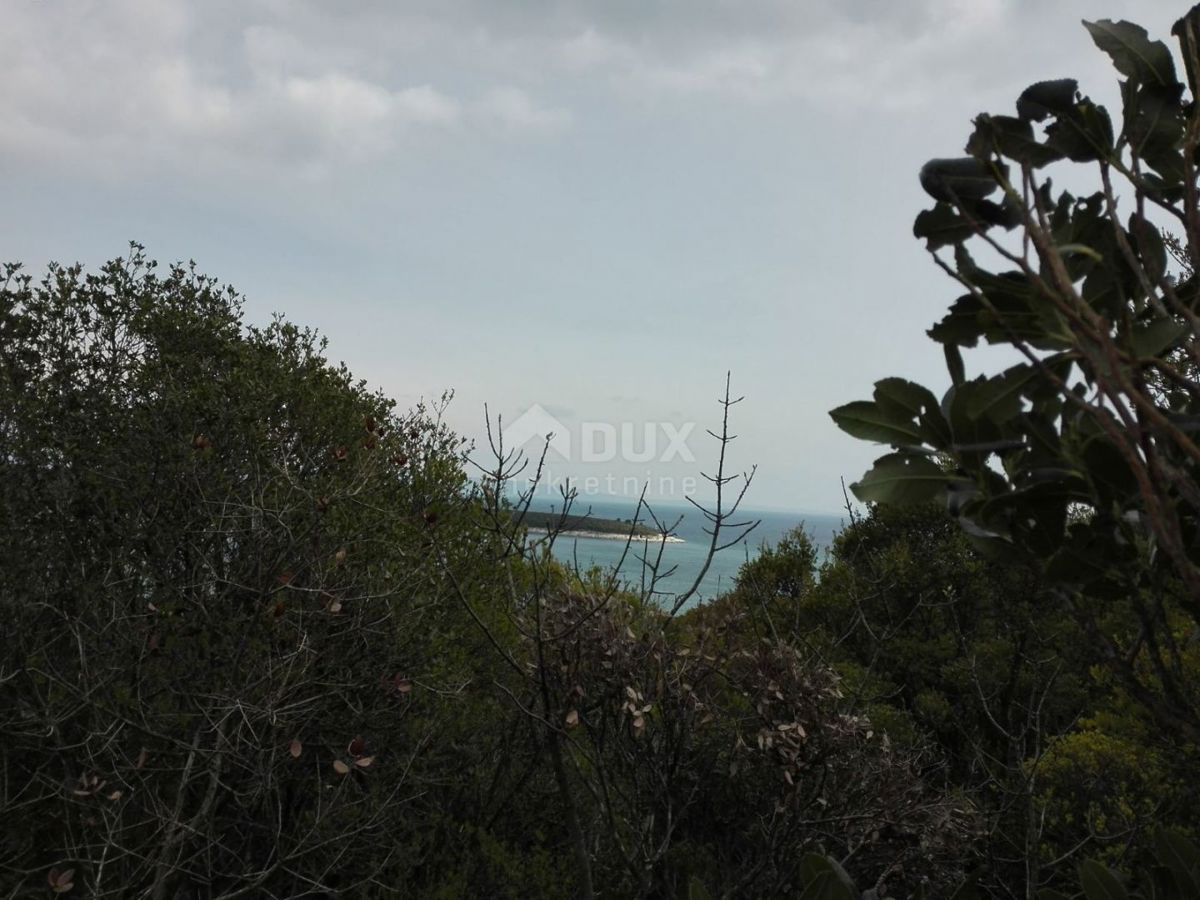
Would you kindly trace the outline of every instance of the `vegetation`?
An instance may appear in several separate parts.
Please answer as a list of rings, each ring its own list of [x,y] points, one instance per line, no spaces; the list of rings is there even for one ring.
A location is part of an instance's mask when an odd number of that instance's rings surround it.
[[[861,499],[900,503],[944,495],[979,547],[992,555],[1038,568],[1088,634],[1112,672],[1161,727],[1190,742],[1200,736],[1200,710],[1185,635],[1200,624],[1200,567],[1196,547],[1200,453],[1192,439],[1198,405],[1196,280],[1171,275],[1164,237],[1151,217],[1164,218],[1184,233],[1178,243],[1192,270],[1200,252],[1200,207],[1195,186],[1200,112],[1186,97],[1168,48],[1131,23],[1088,23],[1088,29],[1122,74],[1123,127],[1115,134],[1109,112],[1081,95],[1072,79],[1033,84],[1017,101],[1017,117],[981,115],[967,145],[971,158],[933,161],[922,172],[923,183],[938,202],[915,221],[936,262],[966,290],[929,334],[943,346],[953,384],[940,402],[925,388],[896,378],[878,382],[874,401],[848,404],[832,414],[849,433],[895,446],[854,489]],[[981,339],[1016,350],[1026,361],[996,375],[967,379],[960,350]],[[1041,169],[1063,160],[1096,167],[1100,188],[1086,198],[1053,192]],[[1199,12],[1176,23],[1194,95]],[[974,261],[967,244],[981,244],[1011,269],[994,273]],[[1113,620],[1108,601],[1117,596],[1132,600],[1134,622]],[[1123,179],[1132,209],[1123,216],[1114,180]],[[995,223],[1019,230],[1016,242],[994,236]],[[1049,120],[1042,141],[1033,124]],[[999,189],[1001,204],[984,199]],[[938,254],[949,245],[953,264]]]
[[[494,444],[485,463],[441,423],[447,397],[404,412],[326,359],[320,339],[288,322],[247,326],[236,293],[185,265],[160,272],[138,247],[94,273],[54,265],[39,282],[8,265],[0,291],[0,624],[9,639],[0,649],[0,894],[177,897],[794,897],[821,900],[904,898],[1179,898],[1200,896],[1199,697],[1200,576],[1196,262],[1200,259],[1200,110],[1195,106],[1200,10],[1177,23],[1186,87],[1167,48],[1127,22],[1087,25],[1123,77],[1121,129],[1070,80],[1037,83],[1019,97],[1016,116],[979,116],[964,159],[932,161],[921,176],[936,204],[917,218],[916,233],[965,292],[930,335],[944,347],[952,385],[942,398],[899,378],[831,414],[848,433],[892,446],[853,490],[866,502],[823,559],[800,529],[746,564],[728,595],[697,606],[692,589],[665,595],[663,550],[634,537],[673,530],[643,503],[634,522],[610,522],[645,573],[638,584],[556,562],[553,543],[570,529],[606,530],[564,498],[560,516],[529,511],[541,465]],[[730,474],[732,396],[726,387],[705,514],[714,554],[753,528],[737,512],[754,473]],[[1023,364],[968,380],[961,350],[980,339],[1016,349]],[[1100,189],[1084,199],[1052,192],[1043,170],[1053,163],[1095,165]],[[967,247],[984,246],[1003,272],[976,262]]]
[[[1026,869],[1022,897],[1056,878],[1038,872],[1088,849],[1116,866],[1149,870],[1164,852],[1146,827],[1154,821],[1196,835],[1194,783],[1200,722],[1196,644],[1200,629],[1200,455],[1193,441],[1200,400],[1196,267],[1200,254],[1200,211],[1196,167],[1200,157],[1200,106],[1196,105],[1200,22],[1200,7],[1174,25],[1184,65],[1179,75],[1169,47],[1128,21],[1084,23],[1122,77],[1119,123],[1068,79],[1033,84],[1016,101],[1016,115],[978,116],[963,159],[934,159],[920,173],[923,186],[936,202],[914,224],[936,263],[966,291],[928,334],[944,348],[951,385],[940,401],[926,388],[897,378],[877,382],[874,399],[834,409],[833,418],[847,433],[893,447],[853,489],[862,500],[904,505],[943,500],[977,554],[1029,580],[1006,596],[999,611],[1012,639],[988,627],[987,639],[1016,641],[1001,651],[1012,663],[1003,687],[971,663],[979,707],[993,720],[992,706],[1030,679],[1021,728],[1002,717],[988,723],[1004,737],[1033,737],[1008,763],[1012,778],[986,776],[1029,806],[1023,852],[1007,854]],[[1015,350],[1024,361],[1002,372],[968,379],[961,350],[981,340]],[[1097,188],[1088,196],[1053,191],[1046,169],[1054,164],[1091,167]],[[967,660],[977,658],[967,632],[950,622]],[[956,729],[971,719],[950,705]],[[1052,678],[1037,674],[1037,659],[1050,663]],[[988,262],[978,263],[968,248],[982,248]],[[884,669],[895,648],[879,648]],[[1184,879],[1177,888],[1189,896],[1195,884]],[[1015,876],[996,870],[1000,883],[1011,884]]]
[[[0,295],[0,547],[0,625],[13,639],[0,648],[0,888],[7,897],[61,893],[101,897],[366,896],[677,896],[698,876],[726,891],[768,896],[798,888],[806,848],[852,849],[865,874],[914,888],[922,878],[946,885],[958,877],[962,815],[921,777],[915,756],[885,740],[844,697],[836,671],[789,642],[751,640],[736,609],[701,623],[679,615],[684,595],[664,609],[654,586],[665,573],[646,549],[649,583],[637,591],[602,573],[575,573],[552,561],[545,537],[526,542],[520,511],[501,502],[518,462],[501,454],[495,474],[468,480],[463,445],[439,423],[440,403],[401,414],[327,359],[314,335],[279,320],[262,329],[243,324],[236,294],[185,266],[160,273],[137,249],[93,273],[53,266],[39,283],[10,265]],[[740,538],[721,461],[712,516],[714,546]]]

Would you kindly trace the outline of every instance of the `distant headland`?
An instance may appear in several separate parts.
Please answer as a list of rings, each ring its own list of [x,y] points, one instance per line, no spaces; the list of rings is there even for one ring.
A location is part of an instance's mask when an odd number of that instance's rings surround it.
[[[684,539],[671,534],[665,535],[641,522],[635,523],[627,520],[584,515],[580,516],[530,511],[523,515],[523,524],[533,533],[548,533],[553,530],[561,536],[614,540],[630,540],[644,542],[684,543]]]

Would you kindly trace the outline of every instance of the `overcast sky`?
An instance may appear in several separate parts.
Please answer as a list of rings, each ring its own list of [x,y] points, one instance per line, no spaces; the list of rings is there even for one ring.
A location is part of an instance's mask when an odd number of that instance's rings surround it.
[[[450,423],[470,438],[482,434],[484,402],[510,420],[539,403],[579,438],[585,423],[633,424],[641,448],[644,423],[666,423],[677,435],[699,422],[687,442],[696,464],[617,462],[558,472],[678,477],[709,466],[712,447],[700,431],[717,423],[716,398],[728,369],[745,400],[735,411],[735,467],[760,466],[749,505],[831,513],[841,506],[840,478],[857,479],[879,452],[836,431],[826,410],[868,395],[876,378],[901,374],[941,391],[946,382],[940,349],[923,334],[956,294],[911,235],[912,218],[925,204],[915,173],[929,157],[960,155],[975,113],[1010,112],[1017,92],[1033,81],[1073,75],[1095,100],[1115,101],[1115,77],[1079,19],[1132,18],[1163,39],[1186,5],[1158,0],[853,0],[821,3],[804,0],[597,0],[593,2],[225,0],[0,0],[0,257],[40,268],[50,259],[98,264],[136,239],[158,260],[188,259],[243,291],[252,322],[278,312],[327,334],[332,355],[406,406],[453,388]]]

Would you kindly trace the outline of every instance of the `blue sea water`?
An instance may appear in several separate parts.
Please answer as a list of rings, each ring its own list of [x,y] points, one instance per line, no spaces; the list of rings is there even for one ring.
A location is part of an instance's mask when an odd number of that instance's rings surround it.
[[[795,512],[740,510],[736,521],[759,521],[758,525],[740,543],[716,554],[696,593],[699,599],[710,599],[732,588],[739,566],[759,555],[764,544],[774,546],[785,533],[801,525],[817,547],[819,558],[823,558],[834,537],[847,523],[844,516]],[[674,573],[659,582],[658,591],[678,593],[690,587],[701,570],[712,536],[704,531],[709,521],[692,505],[654,503],[654,512],[662,522],[672,524],[679,520],[674,532],[685,543],[668,543],[663,549],[661,572],[674,566]],[[554,547],[555,556],[566,563],[577,562],[582,569],[595,565],[609,570],[618,564],[625,549],[625,541],[560,536]],[[597,517],[629,520],[636,512],[636,501],[627,499],[580,497],[572,507],[572,515],[590,514]],[[642,584],[644,566],[638,558],[644,545],[639,541],[631,544],[620,570],[621,577],[636,587]],[[737,534],[722,529],[722,544]],[[538,511],[559,511],[550,505],[537,505]],[[657,552],[660,544],[650,544],[652,558]],[[644,512],[639,521],[646,521]]]

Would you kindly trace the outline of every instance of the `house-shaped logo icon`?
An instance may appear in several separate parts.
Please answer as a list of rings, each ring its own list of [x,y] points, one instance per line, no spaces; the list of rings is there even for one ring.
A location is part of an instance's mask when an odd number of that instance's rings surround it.
[[[535,403],[516,419],[503,427],[503,439],[506,450],[524,450],[535,457],[539,456],[542,448],[549,438],[549,449],[555,452],[565,460],[571,460],[571,437],[568,428],[539,404]]]

